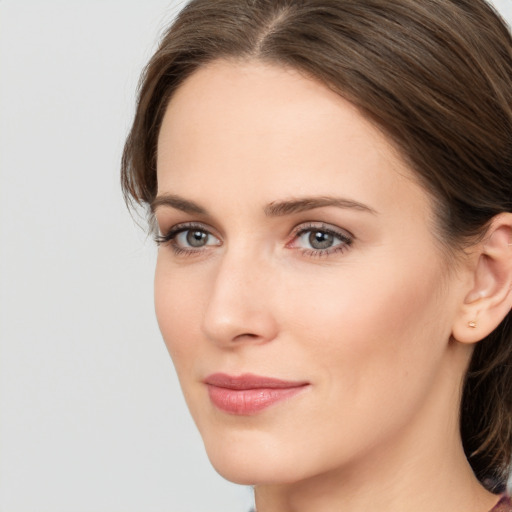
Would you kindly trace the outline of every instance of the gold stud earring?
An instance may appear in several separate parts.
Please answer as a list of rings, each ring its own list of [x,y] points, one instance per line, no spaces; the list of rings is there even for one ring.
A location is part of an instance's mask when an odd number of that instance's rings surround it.
[[[477,322],[473,320],[468,322],[468,327],[470,328],[474,328],[472,329],[476,328],[477,324]]]

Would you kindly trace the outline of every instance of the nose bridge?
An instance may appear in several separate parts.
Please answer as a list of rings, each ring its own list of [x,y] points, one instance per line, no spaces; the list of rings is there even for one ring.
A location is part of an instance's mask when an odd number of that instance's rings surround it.
[[[231,249],[227,249],[218,263],[215,276],[213,280],[203,321],[203,330],[209,339],[217,343],[230,344],[235,341],[250,340],[259,342],[268,341],[274,338],[276,334],[276,322],[270,307],[270,296],[272,291],[268,285],[271,278],[271,271],[267,262],[258,256],[257,252],[249,248],[239,247]]]

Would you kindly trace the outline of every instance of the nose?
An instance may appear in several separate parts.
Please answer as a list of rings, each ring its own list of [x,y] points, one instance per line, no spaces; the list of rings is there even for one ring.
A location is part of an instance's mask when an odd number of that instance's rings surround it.
[[[208,339],[217,344],[227,347],[239,346],[240,342],[263,343],[273,340],[277,336],[278,326],[273,310],[271,297],[273,293],[272,280],[272,273],[268,266],[247,255],[225,254],[219,263],[210,290],[210,294],[203,320],[202,329]]]

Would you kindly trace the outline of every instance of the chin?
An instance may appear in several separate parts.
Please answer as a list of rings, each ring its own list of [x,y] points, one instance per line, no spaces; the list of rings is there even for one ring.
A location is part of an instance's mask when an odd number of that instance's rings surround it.
[[[232,433],[226,437],[222,436],[203,437],[207,455],[214,469],[224,478],[234,483],[242,485],[283,484],[299,481],[308,477],[307,471],[308,465],[304,459],[301,464],[297,464],[299,456],[297,448],[293,449],[282,439],[276,439],[262,431],[243,432],[241,436]]]
[[[221,461],[210,458],[210,461],[213,467],[220,476],[229,481],[236,484],[249,486],[258,485],[262,483],[268,483],[269,481],[268,475],[262,474],[250,465],[249,461],[238,461],[235,463],[229,461],[221,460]]]
[[[221,457],[209,457],[211,463],[217,473],[227,480],[236,484],[252,486],[266,484],[285,484],[300,480],[302,479],[296,475],[290,474],[283,464],[278,465],[272,460],[265,461],[260,457],[254,459],[233,457],[232,455]]]

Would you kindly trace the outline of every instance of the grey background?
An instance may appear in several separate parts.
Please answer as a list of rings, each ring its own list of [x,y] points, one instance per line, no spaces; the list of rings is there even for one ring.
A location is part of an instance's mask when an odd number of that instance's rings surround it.
[[[183,2],[120,0],[0,0],[0,512],[237,512],[247,510],[252,495],[249,489],[227,483],[212,470],[203,451],[202,444],[185,407],[174,373],[155,321],[152,300],[152,278],[155,254],[152,242],[134,223],[123,204],[118,181],[119,157],[133,111],[136,84],[140,70],[149,57],[161,32]],[[505,16],[512,20],[512,0],[495,0]]]

